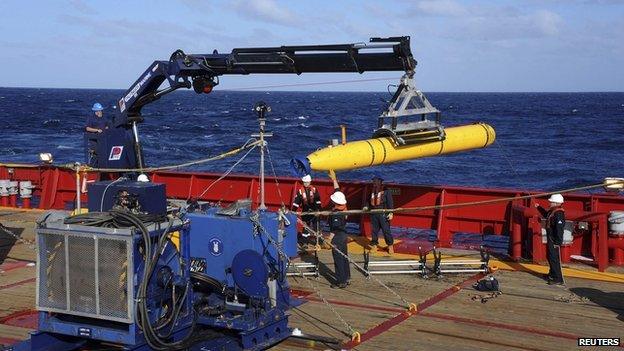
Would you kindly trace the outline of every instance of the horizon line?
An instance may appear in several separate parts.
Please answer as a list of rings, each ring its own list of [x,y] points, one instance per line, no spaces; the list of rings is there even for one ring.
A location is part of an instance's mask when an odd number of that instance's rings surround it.
[[[284,90],[274,89],[264,90],[241,88],[236,89],[229,89],[215,90],[212,92],[278,92],[301,93],[387,93],[387,90]],[[512,94],[516,93],[520,94],[535,93],[539,94],[564,93],[624,93],[624,91],[608,90],[566,91],[522,91],[520,90],[514,91],[440,91],[430,90],[432,91],[423,91],[426,93],[464,93],[487,94],[493,94],[497,93],[506,94]],[[122,91],[126,91],[129,89],[119,88],[96,88],[74,87],[39,87],[17,86],[0,86],[0,89],[23,89],[46,90],[101,90]],[[174,92],[188,93],[193,92],[190,88],[186,90],[178,90]]]

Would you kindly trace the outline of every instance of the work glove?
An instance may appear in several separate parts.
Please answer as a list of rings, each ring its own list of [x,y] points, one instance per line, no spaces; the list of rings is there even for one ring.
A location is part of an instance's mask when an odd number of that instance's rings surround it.
[[[329,169],[328,174],[331,180],[336,180],[336,175],[334,170],[330,170]]]

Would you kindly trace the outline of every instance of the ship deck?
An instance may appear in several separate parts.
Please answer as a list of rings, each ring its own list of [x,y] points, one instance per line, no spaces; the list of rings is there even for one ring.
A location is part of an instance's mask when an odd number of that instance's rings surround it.
[[[291,277],[290,283],[299,305],[291,310],[290,325],[299,329],[306,334],[339,339],[344,343],[340,346],[291,338],[276,346],[272,350],[348,349],[361,350],[559,350],[577,349],[577,337],[624,338],[624,276],[620,270],[601,273],[572,265],[565,269],[567,288],[546,285],[540,274],[546,268],[530,265],[497,263],[501,268],[493,274],[499,279],[504,294],[481,303],[480,297],[487,295],[471,289],[472,283],[481,276],[467,274],[425,279],[415,275],[386,275],[377,277],[409,302],[419,305],[416,313],[408,313],[402,301],[371,279],[367,279],[352,267],[352,284],[345,290],[332,290],[327,278],[331,278],[333,267],[330,251],[320,251],[321,277],[307,279]],[[5,234],[0,236],[0,344],[10,344],[27,338],[29,332],[36,328],[35,299],[35,248],[33,244],[35,222],[42,212],[13,209],[0,209],[0,222],[20,239],[11,238]],[[352,328],[361,334],[361,344],[349,344],[349,329],[332,313],[333,308]],[[355,260],[361,260],[361,245],[355,241],[350,244],[350,251]],[[331,309],[315,292],[316,288],[331,303]],[[447,251],[450,255],[469,255],[469,252]],[[385,259],[380,252],[378,259]]]

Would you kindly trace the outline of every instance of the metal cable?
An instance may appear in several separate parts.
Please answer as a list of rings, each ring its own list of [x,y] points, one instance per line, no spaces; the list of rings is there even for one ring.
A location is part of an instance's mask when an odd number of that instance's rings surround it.
[[[303,273],[296,265],[292,265],[303,278],[310,287],[315,293],[338,319],[344,324],[351,334],[351,336],[358,334],[348,322],[336,311],[328,300],[324,297],[320,291]],[[260,234],[264,234],[271,245],[273,245],[278,252],[280,256],[286,260],[289,265],[291,264],[291,260],[283,251],[280,246],[270,234],[266,230],[259,221],[258,217],[258,213],[256,211],[250,218],[256,230]]]
[[[325,240],[326,243],[332,247],[337,252],[346,259],[357,268],[365,274],[368,279],[372,278],[373,280],[386,289],[396,297],[402,301],[407,309],[411,309],[413,307],[413,303],[408,302],[407,300],[372,274],[366,269],[353,260],[351,257],[344,253],[335,246],[329,241]],[[320,232],[315,231],[306,224],[301,221],[301,225],[310,232],[317,237],[321,237]]]
[[[397,77],[387,77],[383,78],[356,79],[351,80],[331,81],[322,82],[300,83],[286,84],[274,85],[270,85],[251,87],[242,87],[227,89],[222,89],[219,91],[234,91],[247,90],[266,89],[288,87],[310,86],[323,85],[339,84],[350,83],[356,83],[363,82],[380,81],[395,80],[396,82]]]
[[[272,171],[276,185],[277,191],[281,202],[282,208],[285,208],[284,198],[283,198],[278,179],[274,166],[271,156],[269,148],[267,143],[266,148],[268,157],[270,166],[271,166]]]
[[[29,249],[36,249],[35,242],[34,240],[29,240],[25,239],[18,235],[17,235],[7,228],[1,224],[0,225],[0,232],[2,232],[15,239],[16,242],[28,245]]]
[[[499,141],[495,143],[494,143],[499,149],[501,152],[501,153],[506,160],[511,169],[516,176],[520,176],[519,174],[513,165],[513,164],[505,151],[502,146],[500,141]]]
[[[376,214],[381,213],[385,214],[392,213],[400,213],[417,212],[427,210],[446,209],[498,203],[526,199],[543,197],[555,194],[561,194],[597,188],[605,186],[605,183],[601,183],[591,185],[560,190],[548,192],[537,193],[535,194],[487,200],[460,203],[443,205],[437,205],[414,207],[401,207],[393,209],[371,209],[366,211],[362,210],[350,210],[340,211],[344,214]],[[304,212],[296,214],[299,216],[307,215],[318,216],[327,216],[333,213],[332,211],[312,211],[310,212]],[[609,185],[613,185],[624,184],[624,181],[610,183]]]

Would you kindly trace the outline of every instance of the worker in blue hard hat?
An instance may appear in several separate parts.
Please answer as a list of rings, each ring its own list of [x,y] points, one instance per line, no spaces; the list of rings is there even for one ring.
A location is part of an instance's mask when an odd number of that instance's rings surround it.
[[[330,197],[332,204],[332,214],[329,215],[328,219],[331,238],[332,254],[335,267],[335,283],[330,286],[334,288],[344,289],[350,284],[350,264],[347,258],[348,252],[348,238],[346,230],[347,219],[347,215],[340,213],[347,210],[347,202],[345,194],[340,190],[337,179],[334,172],[330,171],[330,176],[334,183],[334,192]]]
[[[96,160],[98,139],[98,135],[108,128],[108,122],[104,116],[103,111],[104,109],[101,103],[95,102],[91,109],[93,112],[87,119],[86,127],[85,127],[87,143],[87,164],[95,167]]]
[[[319,193],[316,188],[312,184],[312,177],[308,174],[301,178],[302,184],[303,186],[297,189],[295,197],[292,204],[291,210],[296,212],[297,211],[308,212],[319,211],[321,208],[321,198]],[[319,230],[319,223],[318,216],[304,214],[300,217],[307,226],[317,231]],[[313,233],[309,233],[305,228],[301,234],[303,238],[299,241],[304,245],[306,240]]]
[[[370,244],[371,251],[376,250],[378,243],[378,236],[380,229],[383,233],[385,242],[386,242],[388,252],[390,255],[394,255],[393,238],[390,226],[390,222],[393,218],[393,212],[388,213],[374,213],[370,214],[372,230],[372,236]],[[373,179],[372,191],[370,196],[369,205],[364,207],[363,210],[373,209],[377,210],[384,209],[393,209],[393,198],[390,190],[385,188],[382,177],[376,176]]]
[[[552,194],[548,200],[550,205],[548,211],[536,203],[535,205],[542,217],[546,220],[547,248],[547,258],[550,268],[546,279],[549,285],[556,285],[565,286],[564,278],[562,274],[560,248],[563,242],[563,237],[566,221],[565,216],[565,212],[562,206],[564,202],[564,197],[560,194]]]

